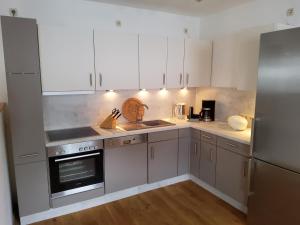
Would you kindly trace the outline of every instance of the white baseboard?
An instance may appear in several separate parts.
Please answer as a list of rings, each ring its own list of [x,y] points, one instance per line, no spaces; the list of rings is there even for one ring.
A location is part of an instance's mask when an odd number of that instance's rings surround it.
[[[60,216],[80,211],[86,209],[94,207],[114,201],[118,200],[135,195],[145,192],[163,187],[180,182],[185,181],[190,179],[190,175],[183,175],[177,177],[150,184],[147,184],[135,187],[120,191],[108,194],[106,194],[103,196],[89,200],[57,208],[53,208],[49,210],[27,216],[21,217],[20,221],[22,225],[26,225],[37,222]]]
[[[49,210],[27,216],[21,217],[21,225],[26,225],[37,222],[68,214],[76,212],[101,205],[118,200],[139,194],[145,192],[149,191],[187,180],[191,180],[195,183],[208,191],[226,202],[235,208],[247,214],[247,207],[228,196],[219,191],[215,188],[209,185],[197,178],[192,175],[183,175],[173,178],[150,184],[147,184],[139,186],[116,192],[104,195],[100,197],[85,201],[57,208],[53,208]]]
[[[244,205],[230,197],[221,192],[215,188],[202,181],[198,178],[192,175],[190,175],[190,179],[197,184],[211,193],[221,199],[235,208],[245,213],[247,213],[247,206]]]

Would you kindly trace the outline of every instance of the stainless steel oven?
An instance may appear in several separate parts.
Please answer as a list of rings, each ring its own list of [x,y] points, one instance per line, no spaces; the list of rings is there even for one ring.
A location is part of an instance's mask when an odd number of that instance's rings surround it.
[[[50,147],[47,149],[48,153],[50,180],[51,192],[51,198],[53,199],[90,190],[104,187],[103,158],[103,140],[99,141],[93,141],[71,144]]]

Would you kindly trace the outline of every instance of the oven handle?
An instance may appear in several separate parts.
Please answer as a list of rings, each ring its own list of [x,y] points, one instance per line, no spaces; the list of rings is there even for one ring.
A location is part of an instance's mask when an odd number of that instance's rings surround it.
[[[59,162],[75,159],[84,158],[97,155],[100,155],[100,153],[93,153],[91,154],[83,155],[79,156],[67,157],[69,158],[56,159],[55,162]]]

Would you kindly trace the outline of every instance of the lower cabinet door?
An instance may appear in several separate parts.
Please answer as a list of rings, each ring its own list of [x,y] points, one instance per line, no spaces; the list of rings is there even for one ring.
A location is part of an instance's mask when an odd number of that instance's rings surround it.
[[[243,204],[247,204],[247,198],[248,194],[247,191],[248,177],[249,159],[240,155],[224,149],[217,147],[217,154],[216,177],[216,188],[225,194],[231,197],[237,201]]]
[[[201,150],[200,169],[200,179],[208,184],[212,186],[215,186],[216,166],[216,145],[201,141]]]
[[[178,139],[173,139],[175,140],[170,140],[152,143],[149,143],[148,148],[148,182],[150,183],[163,180],[169,178],[176,177],[177,175],[177,171],[178,149]]]
[[[27,164],[17,165],[15,166],[16,182],[18,201],[19,213],[21,217],[40,212],[47,210],[50,208],[49,194],[49,190],[47,170],[47,165],[45,161],[40,162],[36,162]]]
[[[200,142],[201,144],[200,139],[193,139],[191,140],[190,153],[190,173],[196,177],[200,178],[200,147],[201,149]]]
[[[139,144],[116,148],[108,149],[105,150],[105,192],[109,193],[140,185],[147,183],[147,143]]]
[[[191,141],[190,137],[186,137],[182,138],[179,138],[179,142],[178,159],[178,175],[188,174],[189,172],[190,151]]]

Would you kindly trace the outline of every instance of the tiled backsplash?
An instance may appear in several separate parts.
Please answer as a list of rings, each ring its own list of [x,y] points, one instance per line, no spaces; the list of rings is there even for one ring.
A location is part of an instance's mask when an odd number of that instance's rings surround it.
[[[197,112],[201,107],[202,100],[216,100],[216,110],[215,115],[217,120],[226,121],[229,116],[240,114],[245,114],[253,117],[255,109],[255,99],[256,95],[254,91],[240,91],[235,89],[223,88],[197,88],[196,101],[196,106]]]
[[[98,92],[92,95],[75,95],[53,96],[44,96],[44,115],[45,129],[56,129],[80,126],[92,125],[102,121],[110,113],[113,108],[117,108],[121,109],[123,103],[127,98],[134,97],[139,98],[141,101],[149,106],[149,110],[145,110],[144,120],[148,120],[162,118],[168,118],[172,116],[172,109],[174,105],[179,102],[185,102],[187,106],[194,105],[196,96],[196,89],[181,90],[179,89],[173,89],[171,90],[161,90],[139,91],[128,91],[106,92]],[[119,122],[125,122],[124,118],[120,117]]]
[[[75,95],[53,96],[44,96],[44,113],[45,129],[57,129],[81,126],[92,125],[102,121],[111,112],[112,108],[117,108],[121,109],[123,103],[127,98],[134,97],[138,98],[143,102],[149,106],[149,110],[145,110],[144,120],[147,120],[171,117],[174,104],[181,102],[186,102],[187,108],[192,105],[195,106],[195,112],[199,112],[201,107],[201,102],[203,99],[208,100],[216,100],[216,120],[225,121],[228,116],[239,114],[245,114],[253,116],[255,107],[255,92],[243,91],[239,91],[234,89],[222,88],[199,88],[195,89],[182,90],[176,89],[171,90],[131,91],[105,92],[98,92],[92,95]],[[119,122],[125,122],[124,118],[120,117]]]

